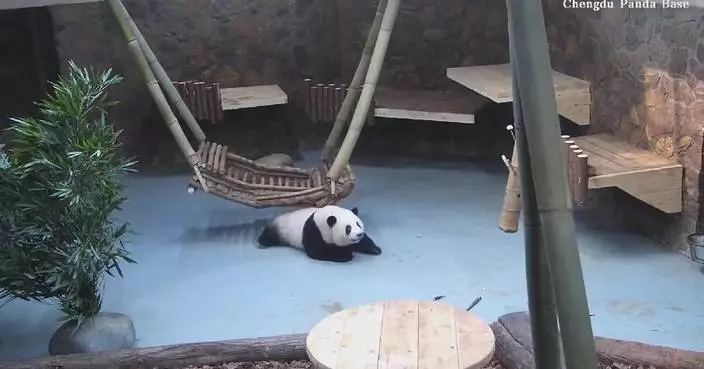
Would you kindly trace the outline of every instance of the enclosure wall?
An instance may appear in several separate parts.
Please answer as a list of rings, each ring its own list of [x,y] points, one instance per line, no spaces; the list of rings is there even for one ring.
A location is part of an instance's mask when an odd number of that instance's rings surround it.
[[[704,45],[700,40],[704,33],[704,8],[675,9],[604,9],[599,11],[564,9],[562,0],[544,0],[553,68],[592,82],[592,133],[605,132],[613,134],[632,144],[678,161],[685,166],[682,215],[665,215],[626,195],[615,191],[604,191],[599,202],[602,212],[610,212],[612,221],[624,221],[676,249],[682,250],[687,246],[684,237],[695,230],[700,220],[700,184],[702,160],[702,136],[704,129]]]

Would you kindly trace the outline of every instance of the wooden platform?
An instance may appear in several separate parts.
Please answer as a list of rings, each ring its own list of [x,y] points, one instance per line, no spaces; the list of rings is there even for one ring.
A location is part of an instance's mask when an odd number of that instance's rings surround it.
[[[284,91],[277,85],[264,85],[262,86],[254,86],[227,88],[222,88],[220,91],[222,106],[223,110],[233,110],[256,107],[288,104],[288,97]]]
[[[682,195],[683,169],[682,165],[649,151],[637,148],[612,136],[603,134],[570,138],[588,155],[588,164],[590,168],[590,176],[588,180],[589,189],[611,187],[616,187],[666,213],[679,213],[682,209]]]
[[[362,306],[338,312],[319,322],[309,333],[306,344],[308,355],[317,368],[326,369],[364,369],[368,368],[383,369],[410,368],[427,369],[478,369],[489,363],[494,352],[495,342],[494,335],[490,327],[473,314],[442,303],[430,301],[386,301]]]
[[[375,104],[374,117],[401,119],[474,124],[474,115],[481,106],[491,101],[484,97],[470,91],[464,92],[433,90],[406,90],[378,87],[375,93]]]
[[[448,68],[446,72],[447,77],[460,84],[498,103],[509,102],[513,100],[510,64],[500,64],[498,65],[490,65]],[[590,125],[590,111],[591,99],[589,82],[557,72],[553,70],[553,79],[559,114],[579,125]]]
[[[101,0],[0,0],[0,10],[11,9],[15,9],[37,7],[56,5],[67,4],[76,4],[81,3],[96,2]]]

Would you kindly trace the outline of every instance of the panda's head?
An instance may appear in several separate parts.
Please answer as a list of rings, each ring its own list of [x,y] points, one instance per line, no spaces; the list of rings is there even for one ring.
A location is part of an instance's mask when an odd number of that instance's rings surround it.
[[[325,228],[322,233],[324,238],[328,242],[337,246],[347,246],[357,243],[362,240],[365,234],[364,224],[358,216],[358,211],[356,207],[350,210],[333,205],[329,205],[324,207],[317,212],[319,216],[319,228]]]

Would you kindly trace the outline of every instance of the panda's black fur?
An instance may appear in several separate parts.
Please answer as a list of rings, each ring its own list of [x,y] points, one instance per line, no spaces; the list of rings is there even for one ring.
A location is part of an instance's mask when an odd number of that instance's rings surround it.
[[[267,225],[259,237],[258,242],[261,247],[280,246],[292,246],[303,250],[309,258],[318,260],[336,262],[350,262],[353,258],[353,253],[376,255],[381,254],[381,250],[369,236],[364,231],[363,224],[357,216],[358,212],[357,207],[350,210],[331,205],[320,208],[307,208],[280,215]],[[337,238],[339,244],[335,244]]]

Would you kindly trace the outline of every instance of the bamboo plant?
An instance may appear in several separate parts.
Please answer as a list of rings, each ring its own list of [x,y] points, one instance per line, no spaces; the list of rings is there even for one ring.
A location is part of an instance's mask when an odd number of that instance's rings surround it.
[[[570,200],[567,196],[566,175],[562,156],[558,155],[560,134],[547,40],[540,0],[506,0],[509,19],[510,46],[514,78],[519,93],[521,119],[524,124],[527,147],[519,151],[519,166],[529,162],[535,193],[535,203],[539,211],[542,230],[539,234],[544,240],[555,299],[565,364],[567,369],[595,369],[597,365],[593,333],[577,244]],[[546,337],[534,336],[534,340],[540,345],[547,342]],[[542,287],[547,300],[548,285],[545,281]],[[525,172],[519,177],[528,177]]]
[[[147,59],[130,25],[131,18],[122,4],[120,0],[106,0],[110,10],[118,25],[131,53],[137,64],[138,68],[142,74],[149,92],[156,104],[166,124],[175,138],[179,147],[192,167],[204,191],[208,192],[207,186],[198,167],[199,157],[192,147],[179,124],[178,120],[172,111],[159,85]]]
[[[354,107],[357,102],[362,89],[361,86],[365,78],[368,71],[372,55],[380,29],[385,9],[387,4],[387,0],[380,0],[377,7],[375,16],[370,28],[363,50],[363,52],[347,92],[322,151],[321,156],[323,160],[330,160],[332,153],[338,145],[340,136],[342,132],[349,122]]]
[[[399,10],[401,0],[389,0],[387,4],[380,27],[379,32],[370,61],[369,69],[366,75],[363,87],[353,115],[349,128],[338,153],[333,162],[328,173],[328,177],[335,181],[338,178],[344,168],[348,163],[357,140],[360,134],[367,116],[375,91],[393,29]]]

